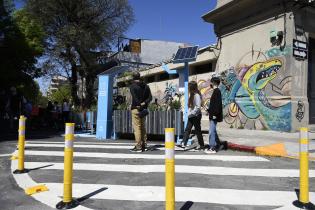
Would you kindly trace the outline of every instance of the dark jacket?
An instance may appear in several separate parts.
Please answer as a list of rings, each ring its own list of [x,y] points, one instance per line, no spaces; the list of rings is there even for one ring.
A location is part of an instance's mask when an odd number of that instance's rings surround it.
[[[218,122],[222,122],[223,118],[222,103],[221,90],[220,92],[219,88],[215,88],[211,97],[209,107],[208,106],[209,118],[210,120],[216,120]],[[217,117],[214,119],[213,116]]]
[[[151,102],[152,98],[151,92],[149,86],[143,82],[141,81],[134,81],[130,86],[130,91],[132,98],[131,109],[135,109],[140,106],[140,110],[148,107],[148,104]],[[140,105],[144,102],[146,104],[143,106]]]

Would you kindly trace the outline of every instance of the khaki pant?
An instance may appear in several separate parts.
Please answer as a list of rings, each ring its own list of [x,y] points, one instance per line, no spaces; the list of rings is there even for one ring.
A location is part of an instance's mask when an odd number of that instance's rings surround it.
[[[139,111],[137,109],[133,109],[132,112],[132,122],[135,138],[136,143],[136,147],[139,149],[142,148],[143,143],[146,144],[147,142],[147,137],[145,125],[145,116],[144,118],[140,118],[138,115]]]

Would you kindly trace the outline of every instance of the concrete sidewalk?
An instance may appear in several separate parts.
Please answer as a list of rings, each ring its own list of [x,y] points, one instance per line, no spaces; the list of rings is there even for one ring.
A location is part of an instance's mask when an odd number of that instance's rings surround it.
[[[258,154],[261,154],[261,148],[263,151],[270,152],[271,156],[275,156],[288,157],[298,158],[299,154],[299,132],[293,133],[280,132],[272,131],[254,130],[240,129],[236,129],[226,128],[218,126],[218,133],[221,140],[229,142],[229,148],[232,149],[244,151],[255,152]],[[309,151],[310,159],[315,160],[315,132],[309,132]],[[208,143],[208,135],[206,135],[204,140]]]

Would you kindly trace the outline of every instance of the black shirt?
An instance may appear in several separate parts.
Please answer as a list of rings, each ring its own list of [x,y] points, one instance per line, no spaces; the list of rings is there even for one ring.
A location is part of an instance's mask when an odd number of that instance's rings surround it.
[[[143,108],[147,108],[148,104],[151,102],[152,98],[151,92],[149,86],[143,82],[141,81],[134,81],[130,86],[130,91],[132,98],[131,109],[136,109],[136,108],[141,106],[141,110]],[[140,104],[144,102],[146,104],[143,106]]]
[[[216,120],[218,122],[222,122],[223,120],[222,102],[221,91],[220,92],[219,88],[215,88],[211,97],[209,106],[208,110],[209,114],[209,119],[212,120]],[[217,117],[215,118],[217,119],[213,119],[213,116]]]

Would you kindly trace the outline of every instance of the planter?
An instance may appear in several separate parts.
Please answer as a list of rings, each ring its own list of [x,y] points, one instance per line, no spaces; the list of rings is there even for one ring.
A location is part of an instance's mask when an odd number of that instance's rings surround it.
[[[149,113],[146,117],[146,128],[147,134],[160,135],[165,135],[165,128],[175,128],[176,135],[181,135],[183,132],[183,112],[175,110],[171,110],[169,111],[149,111]],[[126,134],[133,133],[131,111],[129,110],[114,110],[113,115],[113,133],[121,133]]]

